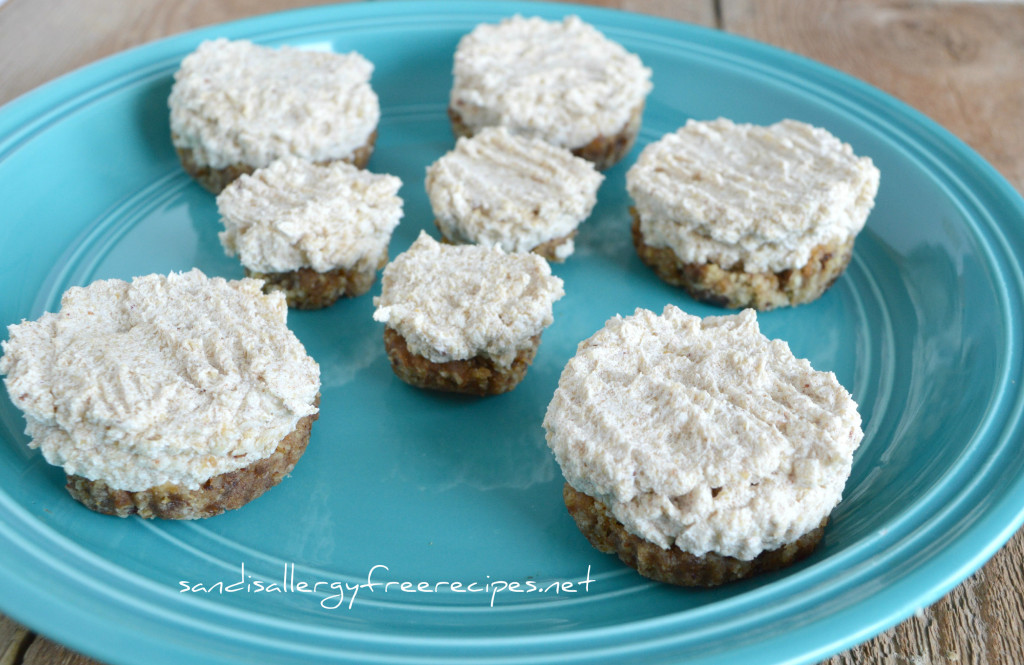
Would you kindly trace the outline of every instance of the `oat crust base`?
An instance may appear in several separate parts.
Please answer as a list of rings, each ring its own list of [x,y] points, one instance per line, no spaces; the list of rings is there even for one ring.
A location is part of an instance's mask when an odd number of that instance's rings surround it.
[[[214,169],[206,165],[197,164],[192,148],[176,148],[179,159],[185,171],[195,179],[206,189],[214,194],[218,194],[228,185],[243,174],[252,174],[257,167],[241,163],[232,164],[220,169]],[[341,160],[350,163],[359,168],[365,168],[373,152],[377,136],[377,130],[373,130],[364,145],[356,149],[351,157]],[[331,164],[330,160],[317,163],[322,165]]]
[[[710,552],[699,557],[683,551],[677,547],[666,549],[629,533],[602,503],[583,493],[579,492],[566,483],[563,488],[563,497],[569,512],[579,528],[593,547],[604,553],[615,553],[627,565],[635,569],[643,576],[660,582],[682,586],[713,587],[779,569],[800,561],[811,553],[822,537],[827,518],[819,526],[794,542],[777,549],[763,552],[752,560],[747,561]]]
[[[87,507],[100,513],[122,517],[137,515],[141,517],[183,520],[206,518],[243,506],[276,485],[291,471],[307,447],[312,424],[318,417],[317,413],[300,419],[294,430],[283,439],[271,455],[240,469],[214,476],[193,491],[170,483],[135,492],[110,488],[103,480],[92,481],[76,475],[68,475],[66,487],[72,497]],[[320,397],[318,393],[314,404],[319,405]]]
[[[625,155],[629,153],[635,143],[641,125],[644,103],[633,109],[628,120],[619,132],[611,136],[600,135],[584,145],[570,150],[573,154],[591,162],[600,170],[606,170],[621,160]],[[459,112],[450,106],[448,112],[454,134],[458,137],[471,137],[474,132],[469,126],[465,124]]]
[[[264,281],[263,292],[268,293],[276,291],[284,292],[288,307],[304,310],[314,310],[328,307],[343,297],[357,297],[369,291],[376,279],[377,271],[386,265],[388,258],[386,251],[373,270],[349,270],[341,268],[322,273],[306,267],[293,271],[274,273],[262,273],[245,269],[246,276]]]
[[[395,374],[403,381],[413,386],[427,389],[483,396],[500,394],[512,390],[521,381],[534,358],[540,342],[540,335],[533,337],[531,346],[518,352],[511,366],[507,368],[497,367],[490,358],[479,356],[470,359],[436,363],[423,356],[410,352],[404,337],[392,329],[386,327],[384,333],[385,348]]]
[[[714,263],[683,263],[671,248],[652,247],[646,244],[640,230],[638,213],[631,208],[633,241],[641,261],[653,269],[658,276],[667,283],[684,288],[694,299],[726,308],[753,308],[762,311],[808,303],[820,297],[845,270],[851,258],[855,238],[851,236],[846,241],[820,245],[813,248],[808,263],[800,268],[777,272],[747,273],[741,267],[725,269]]]

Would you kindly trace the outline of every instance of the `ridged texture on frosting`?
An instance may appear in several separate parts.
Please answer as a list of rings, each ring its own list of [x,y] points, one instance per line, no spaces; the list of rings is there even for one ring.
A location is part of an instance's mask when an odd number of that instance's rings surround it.
[[[860,231],[873,207],[880,173],[868,157],[857,157],[850,146],[823,129],[789,119],[766,127],[720,119],[712,121],[688,121],[684,127],[647,146],[627,173],[627,188],[635,203],[645,244],[655,247],[669,247],[685,263],[713,263],[728,269],[741,264],[744,272],[775,272],[805,266],[815,245],[839,244]]]
[[[570,149],[581,147],[599,136],[613,137],[626,126],[632,113],[642,105],[651,87],[651,72],[637,57],[574,15],[559,21],[514,16],[495,24],[481,24],[460,41],[455,54],[450,102],[465,124],[474,130],[493,125],[504,125],[517,133],[540,137],[551,143]]]
[[[252,271],[265,273],[293,271],[306,266],[323,273],[339,268],[374,270],[386,254],[391,235],[403,215],[403,202],[397,195],[402,181],[395,176],[369,173],[341,161],[322,166],[289,156],[249,175],[243,175],[226,188],[216,199],[225,229],[219,236],[228,256],[238,255],[243,265]]]
[[[566,149],[551,145],[541,140],[514,135],[502,126],[485,129],[471,138],[460,138],[454,149],[427,168],[426,187],[439,228],[452,241],[501,246],[507,252],[526,252],[545,242],[571,234],[590,214],[596,202],[597,191],[604,178],[589,162],[573,155]],[[570,243],[561,259],[571,254],[573,248]]]
[[[169,482],[193,490],[210,477],[240,468],[270,455],[302,417],[316,412],[313,402],[320,386],[319,367],[286,325],[287,307],[281,294],[263,295],[259,280],[224,281],[194,270],[188,273],[139,277],[130,282],[107,280],[67,290],[58,313],[46,313],[38,320],[10,326],[0,369],[14,404],[25,413],[30,446],[40,448],[48,462],[90,480],[103,480],[112,488],[136,492]]]
[[[562,280],[552,275],[550,267],[544,259],[532,253],[507,254],[499,248],[476,245],[442,245],[423,232],[411,247],[393,260],[382,273],[382,294],[373,300],[377,308],[373,317],[402,336],[411,352],[438,363],[484,356],[502,368],[510,366],[519,350],[533,346],[532,338],[553,322],[552,304],[564,295]]]
[[[710,551],[747,560],[793,541],[817,526],[839,501],[852,464],[852,456],[863,435],[855,403],[831,372],[814,371],[807,360],[795,358],[784,341],[767,339],[760,333],[753,309],[729,316],[698,318],[668,304],[661,316],[640,308],[629,318],[615,317],[582,344],[564,370],[544,420],[548,441],[570,486],[603,502],[629,532],[667,549],[673,545],[698,556]]]
[[[183,59],[169,98],[171,135],[176,147],[192,149],[196,164],[218,169],[239,163],[259,168],[282,156],[293,155],[313,161],[331,161],[350,158],[356,150],[367,143],[380,118],[379,100],[369,84],[374,66],[358,53],[341,54],[284,47],[274,49],[239,40],[218,39],[202,43],[197,50]]]

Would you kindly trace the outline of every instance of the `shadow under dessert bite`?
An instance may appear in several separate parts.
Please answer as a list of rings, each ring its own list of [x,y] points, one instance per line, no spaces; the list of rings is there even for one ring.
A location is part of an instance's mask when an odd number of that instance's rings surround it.
[[[394,373],[409,385],[436,390],[489,396],[510,391],[522,380],[537,351],[543,329],[553,322],[552,304],[564,295],[562,280],[552,275],[547,261],[532,253],[506,253],[499,248],[476,245],[444,245],[422,232],[410,248],[394,259],[383,271],[381,295],[375,298],[374,320],[385,323],[385,345]]]
[[[40,449],[47,462],[64,468],[70,495],[91,509],[112,515],[186,519],[206,518],[244,505],[278,483],[291,471],[308,444],[311,424],[318,416],[320,369],[286,325],[287,308],[281,294],[264,295],[257,280],[228,281],[192,272],[138,277],[129,282],[113,279],[71,288],[63,296],[60,311],[9,327],[10,339],[4,342],[0,369],[13,402],[24,414],[31,447]]]

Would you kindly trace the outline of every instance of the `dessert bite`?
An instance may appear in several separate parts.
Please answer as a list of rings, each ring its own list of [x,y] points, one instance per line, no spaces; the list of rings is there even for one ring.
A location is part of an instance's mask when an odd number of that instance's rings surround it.
[[[375,300],[374,320],[385,323],[385,346],[395,374],[409,385],[436,390],[483,395],[501,394],[513,389],[522,380],[537,351],[543,329],[553,322],[552,304],[564,295],[562,280],[552,275],[549,264],[535,253],[506,253],[498,247],[441,244],[422,231],[412,246],[386,266],[382,276],[382,293]]]
[[[341,54],[288,47],[270,48],[242,40],[218,39],[204,42],[192,53],[184,58],[176,75],[169,99],[171,137],[184,169],[215,195],[238,176],[270,164],[273,160],[290,155],[318,163],[345,161],[364,168],[373,152],[380,114],[378,98],[369,84],[374,66],[358,53]]]
[[[563,371],[543,423],[548,441],[566,480],[562,497],[579,528],[597,550],[614,554],[645,577],[681,586],[714,586],[786,566],[810,554],[821,537],[829,515],[840,500],[863,434],[855,402],[831,372],[815,371],[807,360],[795,358],[784,340],[770,340],[760,333],[754,310],[702,320],[668,304],[661,316],[639,308],[631,317],[616,317],[583,343]]]
[[[761,310],[808,303],[820,297],[844,271],[852,255],[853,244],[874,205],[880,174],[869,157],[857,157],[850,146],[823,129],[789,119],[767,126],[734,123],[726,118],[712,121],[688,121],[685,126],[646,146],[627,174],[627,188],[633,200],[633,239],[640,259],[667,283],[685,288],[696,300],[730,308],[750,307]]]
[[[225,230],[218,234],[226,253],[240,258],[247,276],[264,280],[264,291],[283,291],[290,307],[301,309],[317,309],[329,306],[342,297],[354,297],[367,293],[376,279],[376,272],[387,264],[389,239],[403,216],[403,201],[397,194],[402,182],[396,176],[371,173],[343,162],[336,162],[322,166],[287,156],[249,175],[243,175],[218,194],[217,204]]]
[[[574,252],[574,240],[579,224],[589,216],[596,202],[597,191],[604,178],[591,163],[543,140],[513,134],[504,127],[486,127],[471,138],[459,138],[454,148],[427,168],[426,187],[437,225],[445,241],[454,244],[478,244],[500,247],[507,252],[534,252],[551,261],[561,262]]]
[[[320,386],[319,367],[286,325],[287,309],[282,294],[263,295],[257,280],[224,281],[195,271],[138,277],[129,282],[113,279],[67,290],[58,312],[8,327],[0,369],[13,403],[24,412],[30,447],[40,449],[47,462],[64,468],[70,495],[90,509],[111,515],[187,519],[205,518],[238,508],[264,493],[291,471],[308,444],[311,424],[317,418]]]
[[[594,163],[601,170],[617,163],[632,148],[639,130],[646,97],[652,88],[650,71],[639,58],[574,15],[557,22],[536,17],[526,18],[516,15],[495,24],[481,24],[461,39],[455,52],[449,114],[456,136],[471,136],[488,126],[501,125],[515,133],[544,139]]]

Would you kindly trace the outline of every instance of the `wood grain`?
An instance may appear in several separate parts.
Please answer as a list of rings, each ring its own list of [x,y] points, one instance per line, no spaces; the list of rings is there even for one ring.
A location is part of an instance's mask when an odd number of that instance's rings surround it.
[[[33,634],[27,629],[7,617],[0,615],[0,665],[17,665],[22,662],[25,650],[33,640]]]
[[[835,0],[594,0],[584,3],[639,12],[721,28],[801,54],[837,68],[873,84],[920,110],[972,146],[1020,191],[1024,191],[1024,7],[1020,2],[947,2],[935,0],[874,0],[858,2]],[[0,98],[0,104],[70,70],[126,48],[195,27],[293,7],[324,4],[326,0],[11,0],[0,6]],[[860,646],[824,661],[828,665],[883,663],[898,665],[1024,664],[1024,530],[979,571],[932,606]],[[29,632],[11,620],[0,616],[0,665],[64,663],[70,665],[98,665],[93,661]]]
[[[153,40],[203,26],[272,12],[324,4],[338,4],[344,0],[195,0],[10,0],[0,7],[0,63],[19,62],[20,67],[5,67],[0,78],[0,105],[60,75],[104,57]]]
[[[846,72],[876,86],[915,107],[957,135],[991,162],[1019,191],[1024,191],[1024,86],[1024,3],[933,2],[880,0],[853,2],[838,0],[727,0],[722,3],[723,28],[806,56]]]

